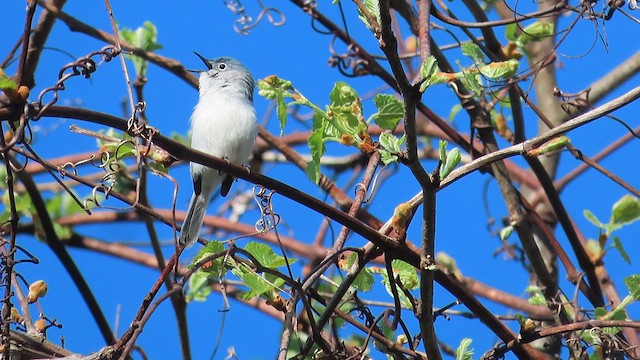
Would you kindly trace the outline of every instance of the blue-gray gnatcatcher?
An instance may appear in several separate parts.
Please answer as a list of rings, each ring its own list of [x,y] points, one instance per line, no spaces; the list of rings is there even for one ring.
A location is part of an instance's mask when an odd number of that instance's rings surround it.
[[[192,148],[229,161],[236,164],[242,164],[247,161],[251,153],[257,132],[257,121],[256,112],[253,104],[254,80],[248,69],[237,60],[227,57],[222,57],[208,60],[199,54],[195,53],[205,64],[208,70],[200,72],[199,83],[199,99],[191,116],[191,127],[192,133],[191,144]],[[217,170],[192,162],[190,167],[194,190],[178,241],[179,245],[191,246],[198,238],[206,211],[212,192],[221,184],[221,195],[226,196],[234,180],[232,177]]]

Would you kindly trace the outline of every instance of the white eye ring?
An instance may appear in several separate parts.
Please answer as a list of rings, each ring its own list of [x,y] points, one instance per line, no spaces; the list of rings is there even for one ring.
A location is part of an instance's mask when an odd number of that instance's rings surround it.
[[[221,63],[217,65],[218,70],[222,71],[226,70],[227,66],[226,63]]]

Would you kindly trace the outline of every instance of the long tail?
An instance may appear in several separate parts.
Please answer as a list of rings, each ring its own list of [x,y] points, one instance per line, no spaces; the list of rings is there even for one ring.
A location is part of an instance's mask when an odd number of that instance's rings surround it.
[[[201,193],[198,195],[193,194],[190,201],[186,217],[183,223],[181,233],[178,241],[178,245],[184,245],[188,247],[192,246],[197,240],[203,223],[203,219],[205,215],[208,201],[208,197],[202,196],[205,194]]]

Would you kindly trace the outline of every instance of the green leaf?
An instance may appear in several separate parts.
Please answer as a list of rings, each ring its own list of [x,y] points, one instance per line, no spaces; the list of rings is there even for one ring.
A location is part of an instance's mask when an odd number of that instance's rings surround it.
[[[506,61],[495,62],[479,67],[479,72],[489,79],[495,80],[508,78],[513,76],[517,73],[519,66],[519,61],[515,59],[510,59]]]
[[[247,268],[247,265],[240,264],[233,267],[232,271],[234,275],[238,276],[242,281],[245,286],[249,287],[250,291],[242,297],[246,300],[248,300],[261,295],[271,290],[274,290],[275,288],[274,284],[270,283],[266,278],[256,273],[251,269]]]
[[[315,128],[312,132],[308,139],[308,146],[311,152],[312,160],[307,164],[306,173],[310,180],[317,184],[320,178],[320,162],[322,156],[326,150],[324,143],[324,128]]]
[[[380,16],[380,9],[378,0],[363,0],[362,2],[365,7],[371,15],[375,18],[379,25],[381,23]],[[358,14],[360,19],[365,25],[368,29],[373,31],[372,24],[370,24],[369,20],[358,7]]]
[[[634,274],[625,278],[624,281],[625,285],[629,291],[634,300],[639,301],[640,301],[640,275],[636,274]]]
[[[10,79],[0,70],[0,90],[10,89],[17,90],[18,86],[15,82]]]
[[[483,88],[482,77],[476,72],[463,71],[457,74],[457,76],[460,81],[464,86],[466,88],[477,96],[481,95],[483,92]]]
[[[447,177],[451,172],[459,163],[461,159],[461,155],[460,150],[456,147],[451,150],[446,156],[446,160],[444,161],[443,165],[440,170],[440,178],[443,179]]]
[[[404,143],[406,139],[404,134],[401,138],[398,138],[392,134],[387,132],[380,134],[379,142],[382,147],[379,151],[381,155],[381,159],[386,166],[390,163],[398,161],[398,157],[399,156],[395,155],[401,152],[401,148]]]
[[[449,115],[449,122],[453,122],[453,121],[455,117],[463,108],[461,104],[457,104],[452,107],[452,108]]]
[[[420,92],[424,92],[429,86],[446,82],[449,79],[440,75],[441,71],[438,65],[437,61],[433,55],[430,55],[420,67],[420,73],[422,81],[420,88]]]
[[[530,294],[530,295],[528,300],[530,304],[535,305],[541,305],[546,306],[547,302],[544,296],[540,287],[533,285],[531,285],[524,290]]]
[[[278,77],[274,75],[272,75],[258,81],[257,85],[259,95],[269,100],[276,100],[277,108],[277,115],[280,122],[281,135],[283,134],[285,126],[287,122],[287,105],[285,102],[285,98],[296,98],[292,92],[293,88],[292,82]]]
[[[613,242],[613,248],[614,248],[619,252],[621,256],[624,260],[626,262],[630,265],[631,261],[629,256],[625,250],[619,238],[615,236],[611,237],[611,238]]]
[[[607,226],[601,222],[590,210],[585,209],[584,211],[583,209],[583,216],[590,222],[595,226],[601,229],[603,229]]]
[[[258,260],[261,265],[265,267],[274,269],[288,264],[285,258],[275,253],[271,247],[263,243],[255,242],[250,242],[243,248]],[[289,263],[291,264],[296,260],[292,259],[289,259]]]
[[[612,216],[612,222],[619,224],[628,224],[640,219],[640,200],[633,196],[629,195],[625,195],[620,199],[613,205]]]
[[[372,275],[370,273],[363,269],[358,274],[353,282],[351,286],[352,286],[359,291],[366,292],[370,291],[372,288],[374,280]],[[344,262],[341,262],[341,269],[345,271],[349,271],[358,258],[358,254],[354,252],[345,258]]]
[[[463,338],[460,343],[456,351],[456,360],[471,360],[473,355],[473,349],[469,349],[470,346],[473,340],[469,338]]]
[[[500,229],[499,234],[500,240],[502,241],[506,241],[510,237],[513,232],[514,229],[512,225],[510,225]]]
[[[518,36],[515,40],[519,47],[522,47],[527,44],[531,42],[540,41],[554,34],[554,24],[549,22],[538,21],[524,28],[522,34]]]
[[[517,24],[515,23],[509,23],[511,24],[507,24],[505,28],[505,37],[510,41],[515,41],[516,39],[516,32],[518,28]]]
[[[142,26],[134,30],[128,28],[124,28],[119,31],[119,36],[129,43],[140,49],[151,52],[163,48],[157,41],[158,34],[157,33],[157,29],[153,23],[149,21],[145,21]],[[146,76],[146,71],[148,63],[146,60],[136,55],[125,54],[125,56],[131,60],[134,64],[137,74],[142,77]]]
[[[377,94],[373,100],[378,110],[376,114],[372,115],[374,122],[384,130],[393,130],[404,115],[403,103],[394,96],[389,94]]]
[[[439,158],[440,162],[444,163],[446,160],[447,155],[446,148],[447,144],[448,146],[448,142],[444,140],[439,140]]]
[[[211,294],[212,290],[211,286],[209,286],[209,280],[210,274],[205,273],[200,271],[196,271],[191,276],[188,281],[188,288],[185,299],[187,302],[196,301],[206,301],[207,297]]]
[[[475,65],[480,66],[485,65],[484,56],[479,46],[470,41],[462,43],[461,48],[462,53],[472,59]]]
[[[403,261],[395,259],[392,263],[392,268],[396,277],[399,276],[402,283],[406,289],[411,290],[419,288],[419,278],[416,269],[411,265]]]
[[[188,266],[188,268],[193,268],[197,263],[203,259],[212,255],[217,254],[224,251],[224,246],[222,242],[215,240],[211,240],[207,245],[200,249],[196,255],[193,258],[191,262]],[[215,277],[222,276],[224,256],[221,256],[212,261],[210,264],[206,264],[200,267],[200,269],[196,272],[204,272],[210,274]]]
[[[313,183],[318,184],[320,179],[320,170],[319,163],[313,162],[315,161],[310,161],[309,163],[308,161],[306,168],[305,167],[305,172],[307,176]]]
[[[345,83],[340,81],[335,83],[334,87],[330,94],[330,99],[331,103],[328,108],[327,112],[332,124],[338,130],[340,135],[348,134],[355,138],[362,132],[366,130],[367,127],[362,114],[362,103],[357,93],[352,87]]]

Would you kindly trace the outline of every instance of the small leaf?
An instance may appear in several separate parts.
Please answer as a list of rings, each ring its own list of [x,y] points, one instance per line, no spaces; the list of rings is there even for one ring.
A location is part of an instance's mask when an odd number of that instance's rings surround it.
[[[319,163],[313,162],[315,161],[310,161],[309,163],[308,161],[306,168],[305,167],[305,172],[307,176],[313,183],[318,184],[320,179],[320,172]]]
[[[570,143],[570,139],[567,136],[563,135],[555,138],[545,143],[537,148],[532,149],[526,152],[526,156],[537,156],[546,154],[560,150],[566,147]]]
[[[515,42],[521,47],[531,42],[539,41],[551,36],[554,34],[554,24],[549,22],[538,21],[526,27],[522,31],[523,33],[516,38]]]
[[[245,286],[249,287],[250,291],[242,297],[246,300],[248,300],[261,295],[271,290],[275,289],[275,286],[269,282],[262,276],[249,269],[244,265],[237,265],[232,270],[233,274],[239,277],[242,281]]]
[[[450,78],[445,76],[441,71],[438,65],[437,61],[433,55],[430,55],[420,67],[420,73],[422,81],[420,88],[420,92],[424,92],[429,86],[446,82],[451,80]]]
[[[640,219],[640,200],[633,196],[629,195],[625,195],[620,199],[613,205],[612,216],[612,222],[619,224],[628,224]]]
[[[372,275],[366,270],[362,269],[358,274],[352,284],[353,287],[359,291],[366,292],[370,291],[372,288],[374,280]],[[345,271],[349,271],[358,258],[358,254],[354,252],[345,257],[344,261],[340,262],[340,268]]]
[[[546,306],[547,304],[546,298],[544,296],[540,287],[533,285],[531,285],[524,290],[530,294],[529,300],[527,301],[533,305],[541,305]]]
[[[462,43],[461,48],[462,53],[467,56],[471,58],[476,66],[481,66],[485,64],[484,55],[478,45],[470,41]]]
[[[514,229],[512,225],[510,225],[500,229],[499,234],[500,240],[502,241],[506,241],[510,237],[513,232]]]
[[[509,23],[511,24],[507,24],[505,28],[505,37],[510,41],[515,41],[516,39],[516,32],[518,28],[517,24],[515,23]]]
[[[157,33],[157,29],[153,23],[149,21],[145,21],[142,26],[134,30],[126,28],[119,30],[119,35],[126,41],[136,47],[146,51],[153,51],[163,48],[157,41],[158,34]],[[138,76],[142,77],[146,76],[146,72],[148,61],[136,55],[124,55],[133,62]]]
[[[387,94],[377,94],[373,100],[378,110],[376,114],[372,115],[374,122],[384,130],[393,130],[397,125],[400,120],[402,120],[404,113],[403,103],[394,96]]]
[[[623,259],[630,265],[631,261],[629,256],[626,252],[619,238],[615,236],[611,237],[613,241],[613,246],[620,254]]]
[[[584,211],[583,209],[583,216],[590,222],[597,227],[603,230],[606,226],[597,218],[595,214],[594,214],[589,210],[585,209]]]
[[[18,85],[10,79],[3,73],[0,77],[0,90],[4,91],[8,89],[16,90],[18,89]]]
[[[419,278],[416,269],[411,265],[401,260],[392,260],[392,268],[395,276],[400,278],[400,280],[406,289],[411,290],[419,288]]]
[[[212,255],[217,254],[225,250],[224,246],[221,242],[216,240],[211,240],[207,245],[200,249],[196,255],[193,258],[191,262],[188,266],[188,268],[192,268],[199,262],[203,259]],[[220,273],[222,269],[223,261],[223,257],[219,257],[211,262],[211,264],[203,264],[200,270],[211,274],[217,277],[221,275]]]
[[[390,163],[398,161],[398,157],[399,156],[395,155],[401,152],[401,147],[405,141],[405,134],[400,139],[390,133],[384,133],[380,134],[379,142],[382,147],[379,151],[381,155],[381,159],[386,166]]]
[[[473,340],[469,338],[463,338],[460,343],[456,351],[456,360],[471,360],[473,355],[473,349],[469,349],[470,346]]]
[[[640,275],[636,274],[628,276],[624,280],[624,282],[626,286],[634,300],[639,301],[640,301]]]
[[[248,252],[255,257],[258,262],[263,266],[269,268],[274,268],[287,265],[287,262],[285,258],[275,253],[271,247],[263,243],[255,242],[250,242],[243,248]],[[289,264],[293,263],[292,259],[289,259]]]
[[[460,81],[467,89],[473,93],[478,96],[483,93],[483,88],[482,77],[476,72],[463,71],[457,75],[457,76]]]
[[[515,59],[510,59],[506,61],[495,62],[479,67],[479,71],[486,77],[493,80],[503,79],[508,78],[513,76],[517,73],[519,66],[519,61]]]
[[[281,136],[284,131],[285,126],[287,122],[287,105],[284,99],[288,97],[296,97],[290,92],[294,89],[291,81],[286,80],[274,75],[271,75],[259,80],[257,84],[259,95],[269,100],[276,100],[277,110],[277,115],[280,122]]]
[[[447,152],[446,151],[446,147],[448,144],[448,142],[444,140],[439,140],[439,161],[443,163],[443,165],[446,160],[446,156]]]
[[[455,117],[463,108],[461,104],[457,104],[452,107],[452,108],[449,115],[449,122],[453,122],[453,121]]]
[[[443,179],[447,177],[451,172],[459,163],[461,159],[461,155],[460,150],[456,147],[451,150],[447,155],[444,163],[440,170],[440,178]]]
[[[205,273],[201,271],[197,271],[188,279],[188,288],[187,293],[185,299],[187,302],[196,301],[206,301],[207,297],[211,294],[212,288],[209,284],[209,278],[210,274]]]
[[[379,25],[381,23],[380,16],[380,9],[378,0],[363,0],[362,2],[365,7],[371,15],[375,18]],[[365,25],[368,29],[373,31],[372,24],[370,24],[369,20],[358,7],[358,14],[360,19]]]

